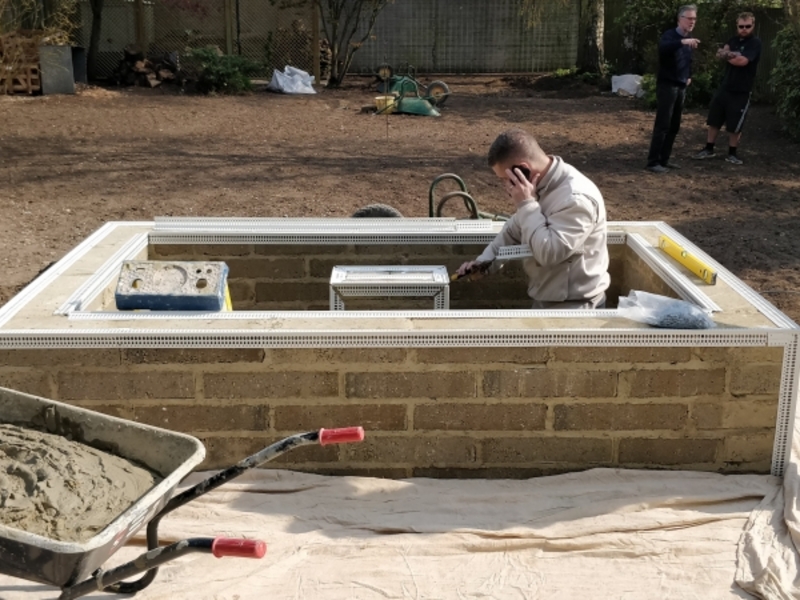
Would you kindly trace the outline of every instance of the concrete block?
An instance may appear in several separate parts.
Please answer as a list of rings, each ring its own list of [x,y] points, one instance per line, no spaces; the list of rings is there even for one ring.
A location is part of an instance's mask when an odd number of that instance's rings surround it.
[[[125,261],[122,265],[115,296],[116,305],[119,310],[129,310],[220,311],[225,308],[225,292],[227,284],[228,266],[222,262],[138,261]]]

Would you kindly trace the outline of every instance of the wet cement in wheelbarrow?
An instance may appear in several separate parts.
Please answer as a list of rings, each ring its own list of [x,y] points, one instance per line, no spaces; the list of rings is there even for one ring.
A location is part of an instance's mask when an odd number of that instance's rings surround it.
[[[0,523],[13,528],[59,541],[82,543],[94,536],[134,503],[160,480],[158,476],[126,459],[68,439],[64,437],[0,422]]]

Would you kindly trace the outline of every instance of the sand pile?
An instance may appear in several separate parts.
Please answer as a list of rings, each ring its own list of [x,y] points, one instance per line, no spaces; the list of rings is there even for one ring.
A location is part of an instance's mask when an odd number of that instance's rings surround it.
[[[60,541],[83,542],[94,536],[129,507],[160,480],[157,475],[122,458],[60,436],[7,424],[0,423],[0,524]]]

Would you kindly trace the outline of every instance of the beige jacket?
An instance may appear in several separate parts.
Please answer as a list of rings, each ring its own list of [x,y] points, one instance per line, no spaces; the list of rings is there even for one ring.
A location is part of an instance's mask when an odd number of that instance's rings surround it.
[[[532,200],[521,204],[515,214],[505,224],[502,230],[477,259],[481,261],[494,260],[500,246],[524,244],[530,247],[534,257],[523,259],[523,266],[529,278],[528,293],[531,298],[544,302],[589,300],[604,292],[609,286],[606,213],[602,196],[595,184],[575,168],[554,155],[550,168],[537,185],[538,201]]]

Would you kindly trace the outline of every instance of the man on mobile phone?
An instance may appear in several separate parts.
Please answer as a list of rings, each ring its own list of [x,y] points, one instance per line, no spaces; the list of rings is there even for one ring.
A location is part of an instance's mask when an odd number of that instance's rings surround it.
[[[678,26],[665,31],[662,35],[658,45],[658,68],[656,88],[657,109],[647,161],[646,170],[659,174],[667,173],[671,169],[679,169],[678,165],[670,161],[673,145],[680,128],[687,86],[691,83],[692,52],[701,44],[699,40],[691,36],[697,20],[697,7],[693,5],[685,5],[678,8]]]
[[[728,133],[729,143],[728,155],[725,160],[732,164],[739,165],[743,164],[737,153],[745,120],[748,112],[762,46],[760,39],[754,35],[755,27],[755,16],[749,12],[744,12],[737,17],[737,35],[731,38],[717,53],[717,58],[726,61],[726,69],[723,80],[711,101],[707,122],[708,127],[706,147],[692,157],[697,160],[715,157],[714,145],[723,123]]]
[[[528,277],[528,293],[536,309],[589,309],[605,307],[605,291],[609,286],[606,213],[602,195],[594,183],[560,157],[546,154],[532,135],[521,129],[513,129],[500,134],[488,150],[488,164],[502,182],[503,188],[515,210],[501,231],[476,259],[461,265],[456,273],[463,275],[480,265],[494,260],[501,246],[525,244],[530,248],[533,256],[523,260],[523,267]]]

